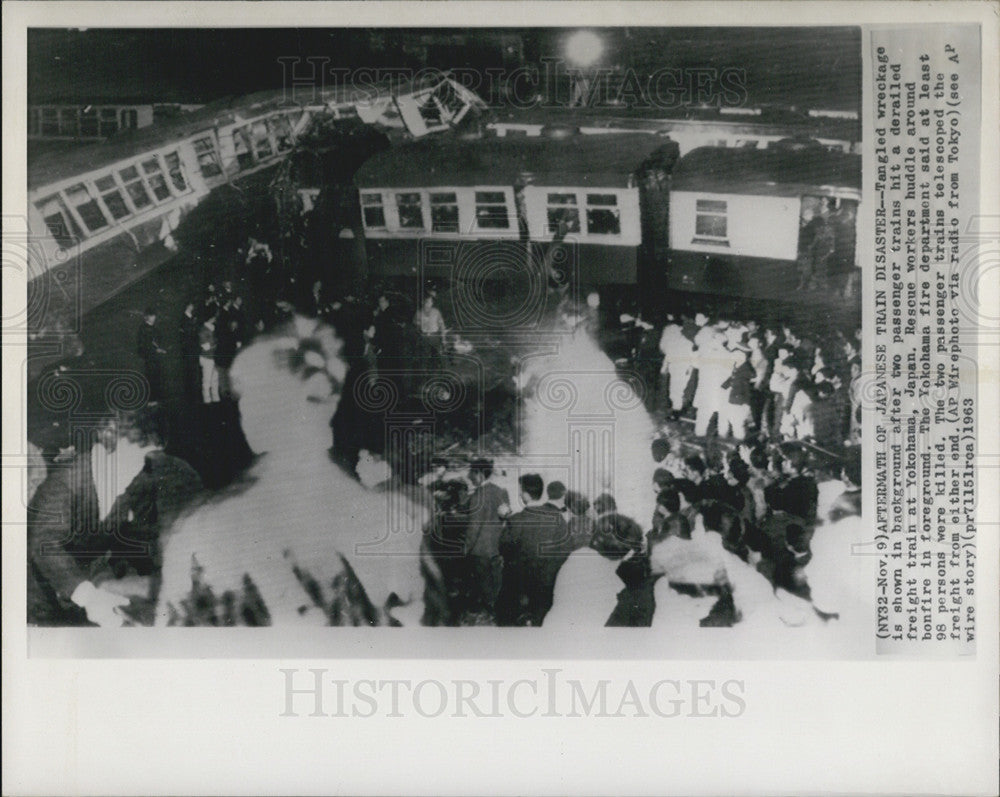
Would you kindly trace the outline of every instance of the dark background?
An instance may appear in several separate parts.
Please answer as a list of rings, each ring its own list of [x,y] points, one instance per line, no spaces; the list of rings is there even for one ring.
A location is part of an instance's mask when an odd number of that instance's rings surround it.
[[[279,57],[326,57],[330,67],[487,68],[513,69],[537,64],[542,57],[559,56],[564,39],[573,29],[495,29],[479,31],[464,29],[93,29],[33,29],[28,32],[28,102],[113,99],[164,102],[202,102],[259,89],[281,87],[284,73]],[[631,67],[641,76],[660,68],[737,68],[746,70],[749,104],[773,104],[811,108],[857,110],[860,103],[860,28],[637,28],[595,29],[607,44],[601,66]]]

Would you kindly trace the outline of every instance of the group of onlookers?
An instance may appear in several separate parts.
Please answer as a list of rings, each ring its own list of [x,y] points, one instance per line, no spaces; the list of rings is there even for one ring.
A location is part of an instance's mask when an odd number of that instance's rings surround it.
[[[246,252],[239,252],[241,265],[236,276],[208,282],[199,295],[188,298],[179,320],[179,349],[185,405],[216,404],[231,393],[228,374],[238,351],[253,332],[262,330],[277,318],[281,310],[280,303],[267,301],[260,295],[267,283],[275,281],[271,271],[272,255],[268,246],[251,238]],[[157,322],[158,312],[153,305],[145,309],[137,335],[137,353],[142,360],[149,389],[149,402],[158,403],[166,398],[164,356],[170,353]],[[248,309],[248,297],[252,297],[252,310]]]
[[[822,345],[786,325],[769,325],[697,314],[668,318],[658,345],[663,356],[655,411],[677,435],[652,441],[656,509],[651,518],[631,518],[619,511],[613,495],[585,496],[531,472],[519,476],[516,499],[494,478],[492,461],[477,459],[459,474],[443,474],[429,487],[436,511],[427,543],[440,564],[446,605],[440,622],[513,625],[650,625],[657,610],[655,583],[661,581],[680,593],[689,590],[717,598],[701,625],[731,625],[740,621],[740,608],[725,574],[712,573],[690,584],[671,568],[686,555],[676,543],[716,534],[721,548],[778,589],[809,601],[808,567],[817,520],[818,487],[806,448],[846,448],[837,512],[860,515],[860,410],[856,378],[860,373],[860,333],[830,335]],[[356,406],[356,379],[367,370],[398,375],[401,363],[422,357],[432,369],[447,364],[449,332],[430,288],[414,304],[393,293],[329,295],[318,280],[298,308],[329,321],[337,330],[348,369],[337,413],[331,420],[336,461],[354,474],[363,448],[381,452],[385,446],[365,438],[364,408]],[[280,280],[268,245],[251,239],[233,276],[210,284],[183,308],[179,334],[184,403],[188,406],[234,404],[229,369],[249,338],[289,317],[293,307],[275,287]],[[147,308],[137,336],[137,350],[144,363],[153,417],[166,392],[163,361],[169,350],[159,332],[155,308]],[[139,481],[124,512],[134,527],[156,527],[155,479]],[[734,448],[696,446],[685,452],[679,420],[693,421],[696,438],[733,440]],[[85,588],[79,600],[94,602],[94,616],[101,616],[101,593]],[[94,584],[75,569],[70,580],[55,572],[55,581]],[[393,462],[394,477],[413,483],[420,474],[401,473]],[[85,606],[70,595],[58,594],[63,605]],[[145,455],[142,472],[152,472],[158,463]],[[46,489],[59,491],[58,477]]]
[[[860,400],[856,378],[861,374],[860,329],[848,337],[840,333],[821,345],[804,335],[800,336],[789,326],[761,326],[755,320],[710,319],[705,313],[669,319],[662,331],[659,348],[663,355],[658,394],[658,409],[662,415],[676,419],[694,412],[694,433],[701,438],[709,434],[714,419],[718,435],[740,441],[751,438],[779,440],[807,440],[826,447],[860,442]]]
[[[612,495],[603,493],[592,501],[555,480],[545,484],[538,473],[523,474],[518,481],[521,512],[512,512],[509,492],[494,480],[492,462],[474,459],[466,472],[440,473],[431,487],[437,509],[434,537],[450,597],[450,622],[513,626],[650,625],[657,608],[654,586],[661,577],[680,593],[709,594],[718,599],[700,625],[732,625],[740,621],[739,595],[735,602],[728,575],[711,567],[701,577],[684,571],[692,554],[685,543],[694,539],[717,538],[717,547],[738,560],[742,572],[753,571],[762,583],[809,603],[810,589],[806,573],[817,523],[820,489],[808,453],[797,443],[743,445],[710,458],[697,453],[682,455],[680,440],[658,437],[650,446],[655,467],[651,488],[656,492],[656,509],[651,518],[630,518],[620,512]],[[826,520],[860,514],[860,455],[856,447],[845,454],[844,463],[828,482],[837,489],[836,499],[823,508]],[[831,616],[816,607],[816,616],[825,621]]]

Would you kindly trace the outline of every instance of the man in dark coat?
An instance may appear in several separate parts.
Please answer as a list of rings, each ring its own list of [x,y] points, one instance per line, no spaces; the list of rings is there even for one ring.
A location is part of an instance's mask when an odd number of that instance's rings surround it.
[[[232,389],[229,372],[233,364],[240,345],[238,326],[239,322],[236,316],[227,311],[220,311],[219,317],[216,328],[215,364],[219,379],[219,393],[221,398],[232,398]]]
[[[735,348],[739,353],[735,358],[739,363],[721,387],[729,389],[728,403],[724,406],[719,425],[720,436],[730,435],[738,441],[742,441],[746,433],[747,423],[751,417],[751,403],[756,375],[756,371],[749,361],[750,349],[742,343]]]
[[[558,571],[568,554],[566,542],[568,532],[563,515],[558,508],[543,503],[543,480],[538,474],[526,474],[520,478],[521,497],[526,509],[511,516],[500,538],[499,550],[504,560],[501,588],[496,603],[496,623],[501,626],[524,625],[540,626],[552,603],[555,581]]]
[[[655,608],[654,586],[659,574],[653,575],[647,554],[642,552],[642,530],[633,520],[617,513],[604,516],[596,525],[592,547],[604,556],[620,561],[615,571],[623,585],[617,596],[616,605],[604,625],[611,627],[650,627]]]
[[[79,455],[72,446],[49,459],[48,474],[29,502],[27,530],[28,563],[27,582],[27,621],[36,625],[82,625],[90,623],[105,626],[121,626],[126,619],[119,609],[130,601],[97,587],[90,577],[89,564],[99,552],[92,543],[98,522],[97,497],[90,469],[90,454]]]
[[[151,403],[160,401],[164,398],[162,368],[162,356],[167,352],[159,343],[159,331],[156,327],[156,311],[152,308],[147,308],[143,315],[143,322],[140,326],[137,335],[137,353],[143,361],[145,374],[149,387],[149,399]]]
[[[110,522],[124,522],[125,528],[119,528],[114,536],[119,543],[112,564],[115,569],[131,566],[141,575],[157,574],[160,566],[160,536],[162,531],[169,528],[181,511],[203,488],[202,478],[185,460],[167,454],[159,449],[146,454],[143,469],[130,483],[109,514]]]
[[[388,297],[383,293],[378,299],[378,304],[372,315],[372,325],[374,329],[373,343],[380,360],[402,357],[402,333],[397,318],[396,308],[392,306]]]
[[[180,321],[180,347],[185,401],[188,406],[198,406],[202,400],[202,392],[201,369],[199,358],[201,353],[200,340],[201,323],[195,312],[195,302],[187,302]]]
[[[501,582],[502,564],[499,547],[505,519],[510,513],[510,499],[506,490],[490,481],[492,473],[492,463],[485,459],[476,459],[470,465],[469,478],[474,488],[470,497],[468,521],[464,542],[464,549],[467,565],[468,589],[470,606],[493,613]]]

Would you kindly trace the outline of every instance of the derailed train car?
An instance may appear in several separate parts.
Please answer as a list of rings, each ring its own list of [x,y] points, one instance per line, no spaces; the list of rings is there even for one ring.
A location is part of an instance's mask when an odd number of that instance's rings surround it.
[[[823,303],[854,298],[860,282],[856,270],[857,210],[861,195],[860,156],[813,147],[774,146],[765,150],[703,147],[690,152],[678,161],[671,175],[668,266],[665,270],[668,285],[674,289],[762,298],[773,297]]]
[[[561,279],[587,285],[637,283],[646,253],[644,217],[665,217],[666,179],[678,156],[677,143],[656,135],[638,134],[592,136],[568,134],[552,138],[443,138],[414,142],[376,155],[356,172],[370,274],[377,277],[405,276],[478,280],[534,268],[534,277]]]
[[[445,138],[413,143],[385,152],[366,162],[356,174],[370,275],[477,280],[485,273],[534,268],[540,279],[556,277],[584,286],[633,286],[641,301],[668,290],[824,303],[851,301],[858,283],[856,267],[856,218],[860,192],[860,156],[793,141],[766,149],[702,147],[678,158],[678,144],[667,137],[647,134],[609,134],[594,136],[569,133],[552,137]]]
[[[355,120],[387,133],[418,137],[451,129],[471,112],[485,107],[479,98],[443,74],[429,74],[424,82],[381,86],[340,84],[311,90],[303,97],[281,90],[267,90],[244,96],[222,99],[170,121],[122,133],[101,142],[62,151],[49,152],[32,159],[28,172],[28,226],[32,248],[28,280],[37,280],[52,271],[59,275],[75,264],[84,293],[84,310],[90,309],[146,269],[137,268],[138,260],[158,257],[161,243],[168,251],[174,248],[173,235],[189,212],[218,187],[237,184],[282,162],[316,119]],[[49,288],[45,282],[34,289],[40,292]]]

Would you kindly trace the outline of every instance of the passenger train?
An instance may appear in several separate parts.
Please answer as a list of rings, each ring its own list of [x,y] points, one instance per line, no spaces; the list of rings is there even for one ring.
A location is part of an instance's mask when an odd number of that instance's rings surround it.
[[[479,279],[502,259],[510,271],[520,246],[525,267],[545,270],[555,246],[563,278],[582,286],[636,285],[640,298],[651,298],[668,289],[754,298],[771,298],[828,304],[856,300],[856,215],[861,192],[860,156],[794,140],[764,148],[698,147],[681,156],[678,144],[669,137],[649,134],[567,134],[551,137],[443,137],[405,144],[375,155],[355,173],[371,275]],[[823,262],[802,271],[820,227],[826,248],[815,256]]]
[[[397,84],[391,92],[372,86],[358,88],[347,85],[301,90],[297,96],[276,90],[215,102],[166,123],[123,132],[99,143],[32,157],[28,172],[28,221],[36,251],[30,274],[33,278],[74,256],[85,273],[90,262],[119,263],[120,278],[125,280],[140,254],[157,244],[173,245],[172,235],[185,215],[219,185],[237,182],[282,160],[317,114],[332,114],[334,118],[354,118],[388,131],[401,130],[415,137],[446,130],[483,102],[463,87],[443,75],[417,84]],[[114,284],[119,278],[112,274],[101,278]]]
[[[34,245],[29,280],[72,260],[79,267],[84,312],[151,267],[144,260],[167,257],[174,246],[174,235],[185,216],[217,187],[235,184],[282,161],[317,116],[358,119],[404,141],[365,164],[357,176],[367,247],[374,275],[412,274],[415,262],[440,272],[448,268],[420,260],[420,246],[433,248],[433,256],[448,259],[441,243],[528,249],[582,284],[621,284],[741,293],[782,292],[795,281],[772,278],[791,271],[799,234],[794,224],[817,213],[835,216],[843,233],[861,193],[853,123],[809,122],[817,146],[802,152],[781,145],[778,134],[795,132],[795,126],[754,119],[661,120],[617,109],[584,124],[594,109],[489,114],[480,98],[441,72],[417,84],[357,88],[346,85],[309,89],[305,97],[270,91],[218,101],[163,123],[121,132],[102,142],[31,158],[28,171],[28,225]],[[846,269],[854,251],[844,243],[836,261]],[[466,138],[455,129],[463,122],[479,134]],[[702,144],[716,145],[712,157],[702,154]],[[305,191],[313,199],[321,185]]]

